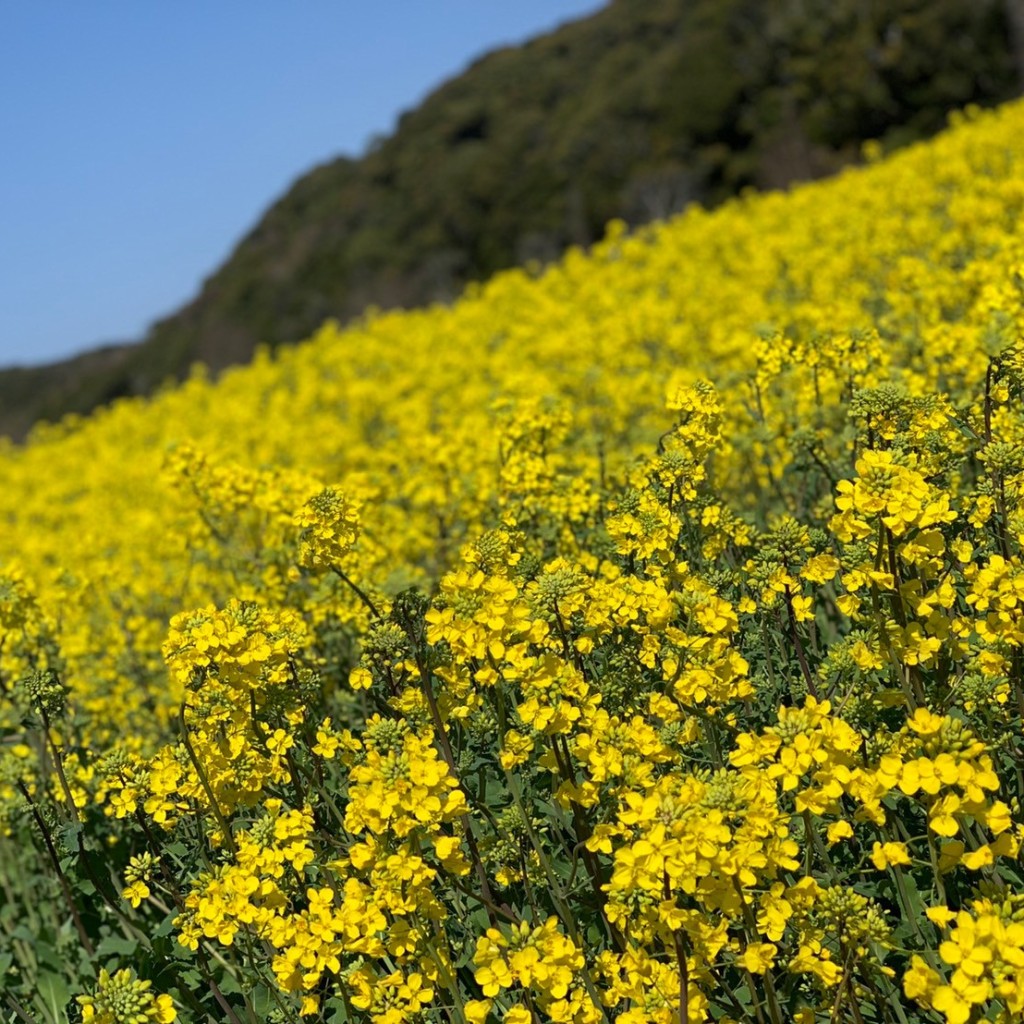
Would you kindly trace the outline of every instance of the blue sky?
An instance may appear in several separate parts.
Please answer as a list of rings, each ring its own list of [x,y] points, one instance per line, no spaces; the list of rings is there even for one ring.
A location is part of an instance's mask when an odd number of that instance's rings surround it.
[[[106,342],[135,340],[151,321],[182,305],[296,175],[337,154],[359,155],[372,135],[391,131],[397,115],[486,50],[524,39],[603,6],[596,0],[279,0],[10,0],[0,10],[0,365],[44,362]]]

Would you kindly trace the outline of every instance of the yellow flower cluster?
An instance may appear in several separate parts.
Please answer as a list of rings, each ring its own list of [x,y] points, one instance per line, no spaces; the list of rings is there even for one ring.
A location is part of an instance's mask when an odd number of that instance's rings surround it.
[[[295,612],[284,610],[268,613],[254,604],[232,600],[222,612],[212,606],[175,616],[171,621],[167,639],[163,646],[163,654],[172,678],[183,688],[197,685],[211,676],[221,685],[236,691],[258,691],[287,682],[291,671],[289,662],[308,640],[305,621]]]
[[[302,528],[301,539],[300,561],[311,568],[330,568],[341,565],[345,555],[357,540],[359,523],[358,505],[341,492],[327,487],[314,496],[295,515],[295,524]]]
[[[579,975],[585,964],[582,952],[561,932],[557,917],[551,917],[541,925],[532,928],[525,922],[511,928],[509,936],[493,927],[478,939],[473,961],[475,967],[474,976],[486,999],[478,1005],[478,1013],[485,1013],[493,1004],[493,998],[504,990],[521,989],[526,1004],[522,1012],[527,1020],[532,1019],[534,1006],[551,1021],[584,1024],[601,1020],[601,1012],[593,1004]],[[516,1006],[505,1012],[504,1020],[516,1020]]]
[[[940,945],[938,952],[949,976],[930,967],[921,956],[916,955],[903,983],[907,995],[942,1014],[948,1024],[964,1024],[972,1018],[976,1007],[985,1007],[995,998],[1004,1007],[1007,1019],[1019,1019],[1024,1013],[1024,915],[1019,895],[1000,899],[983,898],[970,901],[968,908],[955,912],[941,906],[928,909],[929,918],[950,934]]]
[[[428,730],[423,738],[406,733],[397,735],[398,747],[381,751],[376,744],[371,746],[362,762],[352,768],[349,774],[349,799],[345,816],[345,827],[355,836],[367,831],[376,834],[389,832],[402,838],[419,825],[434,828],[464,813],[466,798],[441,758]]]

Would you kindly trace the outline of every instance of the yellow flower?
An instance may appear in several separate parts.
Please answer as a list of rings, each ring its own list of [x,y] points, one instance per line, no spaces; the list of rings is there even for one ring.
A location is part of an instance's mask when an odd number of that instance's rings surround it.
[[[469,1024],[485,1024],[494,1002],[488,998],[483,1000],[471,1000],[466,1002],[464,1007],[466,1018]]]
[[[745,969],[754,974],[762,974],[771,968],[778,950],[774,944],[770,943],[749,944],[744,950],[740,959]]]
[[[930,814],[929,825],[931,830],[942,836],[951,837],[957,834],[960,826],[956,816],[961,806],[961,799],[954,794],[948,794],[932,806]]]
[[[527,762],[534,749],[534,742],[532,738],[513,729],[508,729],[505,734],[500,757],[500,764],[507,770]]]
[[[944,927],[956,918],[956,913],[945,906],[937,906],[935,907],[927,908],[925,912],[928,919],[937,925]]]
[[[827,840],[830,846],[835,844],[846,838],[850,838],[854,835],[854,831],[850,823],[846,819],[831,823],[827,828]]]
[[[807,596],[797,595],[791,599],[795,618],[798,622],[814,620],[813,599]]]
[[[349,673],[348,681],[351,688],[355,690],[366,690],[370,689],[373,683],[372,673],[366,667],[358,666]]]
[[[971,1015],[972,1001],[965,998],[955,989],[949,985],[943,985],[936,988],[931,997],[931,1003],[933,1008],[944,1015],[947,1024],[966,1024]]]
[[[991,866],[994,862],[992,847],[986,844],[978,848],[977,850],[964,853],[961,862],[970,870],[975,871],[985,867]]]
[[[295,739],[283,729],[276,729],[271,737],[267,739],[267,748],[273,753],[279,756],[284,756],[289,749],[294,746]]]
[[[832,580],[841,568],[840,560],[833,555],[825,553],[813,557],[806,562],[800,574],[805,579],[818,584],[823,584]]]
[[[872,848],[871,861],[880,872],[891,866],[903,866],[911,863],[911,858],[905,844],[901,842],[891,842],[883,843],[875,842]]]
[[[471,865],[461,851],[461,840],[455,836],[442,836],[435,838],[435,849],[444,869],[454,875],[464,875],[470,873]]]
[[[145,899],[150,895],[150,887],[143,881],[139,880],[127,886],[122,892],[122,897],[130,903],[133,908],[137,908],[141,903]]]

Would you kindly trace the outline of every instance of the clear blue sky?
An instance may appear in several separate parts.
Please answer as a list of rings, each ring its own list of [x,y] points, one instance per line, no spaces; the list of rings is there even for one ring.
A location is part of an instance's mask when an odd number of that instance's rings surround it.
[[[397,116],[484,51],[521,40],[602,7],[600,0],[96,0],[2,0],[0,15],[0,365],[43,362],[102,343],[137,339],[150,322],[186,301],[266,208],[304,170],[337,154],[358,155],[373,135],[391,131]]]

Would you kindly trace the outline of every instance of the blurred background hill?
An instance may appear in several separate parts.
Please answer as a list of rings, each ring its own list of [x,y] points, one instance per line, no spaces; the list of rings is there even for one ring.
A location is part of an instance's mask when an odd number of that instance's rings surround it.
[[[102,348],[49,366],[0,370],[0,432],[21,439],[35,421],[93,409],[120,396],[147,394],[169,378],[181,378],[197,360],[216,370],[248,360],[257,345],[301,341],[328,318],[351,319],[371,306],[391,307],[450,301],[464,285],[510,265],[555,260],[567,246],[594,242],[613,217],[636,225],[677,212],[692,201],[714,206],[745,187],[774,188],[828,174],[859,158],[863,141],[876,138],[889,150],[941,129],[950,110],[971,103],[992,105],[1019,93],[1024,79],[1024,0],[615,0],[600,11],[525,44],[492,52],[432,93],[358,159],[340,158],[310,170],[276,201],[185,307],[158,322],[137,343]]]

